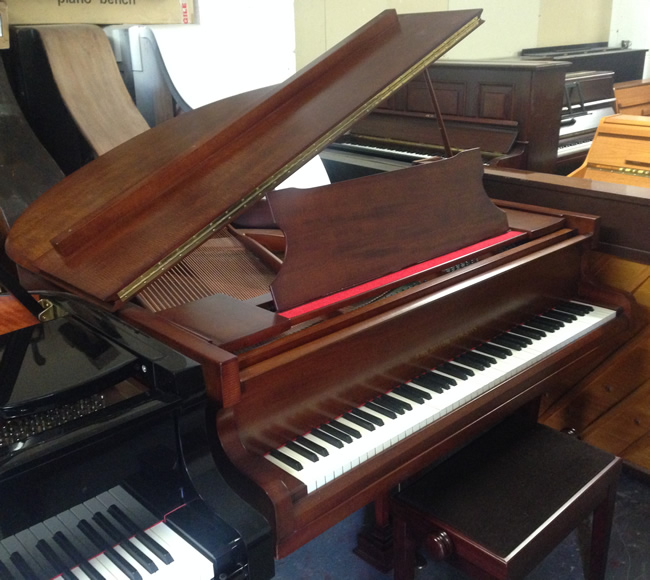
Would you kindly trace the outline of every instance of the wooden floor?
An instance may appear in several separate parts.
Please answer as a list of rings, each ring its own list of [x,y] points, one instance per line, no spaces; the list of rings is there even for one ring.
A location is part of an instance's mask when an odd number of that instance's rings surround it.
[[[650,266],[617,258],[608,254],[594,253],[592,258],[595,272],[601,282],[626,291],[634,295],[645,317],[645,322],[640,332],[576,386],[547,408],[542,415],[542,422],[557,429],[575,429],[584,440],[619,456],[638,467],[650,472],[650,324]]]

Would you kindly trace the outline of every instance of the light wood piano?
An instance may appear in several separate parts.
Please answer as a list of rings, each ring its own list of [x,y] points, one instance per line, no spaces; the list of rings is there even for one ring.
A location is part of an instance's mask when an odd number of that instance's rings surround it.
[[[124,320],[202,364],[212,410],[207,416],[217,455],[227,466],[230,485],[267,516],[274,530],[277,557],[285,556],[354,511],[375,500],[381,527],[384,501],[392,488],[518,409],[533,409],[542,392],[561,382],[576,382],[635,330],[635,303],[625,294],[592,283],[586,261],[598,233],[598,217],[489,200],[483,188],[483,164],[478,150],[400,170],[307,190],[272,188],[479,25],[481,10],[402,15],[387,11],[283,84],[227,99],[182,115],[141,134],[76,171],[35,201],[13,225],[5,247],[12,260],[64,289],[116,313]],[[232,221],[265,196],[266,204],[254,206],[271,218],[264,229],[232,227]]]
[[[616,102],[616,112],[621,114],[650,116],[650,79],[643,79],[617,83],[613,86]]]
[[[584,163],[576,170],[569,176],[630,185],[648,188],[650,184],[650,118],[641,116],[618,114],[603,118],[600,122],[593,141]]]

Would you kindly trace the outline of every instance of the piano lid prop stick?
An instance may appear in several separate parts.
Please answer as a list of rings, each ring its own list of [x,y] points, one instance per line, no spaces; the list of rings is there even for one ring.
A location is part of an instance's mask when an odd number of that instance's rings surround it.
[[[427,67],[424,73],[426,82],[431,98],[435,113],[438,123],[443,143],[445,149],[445,153],[448,158],[452,157],[452,152],[448,136],[441,113],[438,101],[435,92],[432,81]]]

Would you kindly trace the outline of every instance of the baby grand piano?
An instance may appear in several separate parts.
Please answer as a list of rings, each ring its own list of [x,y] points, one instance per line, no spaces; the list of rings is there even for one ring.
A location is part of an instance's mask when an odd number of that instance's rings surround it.
[[[271,189],[481,23],[478,10],[396,16],[392,10],[381,15],[284,84],[234,97],[187,113],[138,136],[73,173],[34,202],[10,229],[7,254],[23,267],[104,308],[203,365],[208,394],[214,404],[215,450],[231,468],[225,472],[233,487],[267,516],[275,532],[276,556],[283,557],[372,500],[381,508],[390,489],[521,407],[529,408],[548,386],[579,378],[632,333],[634,305],[626,295],[592,284],[585,259],[597,235],[599,218],[508,203],[493,204],[483,191],[481,154],[476,150],[397,171],[308,190]],[[268,205],[253,205],[264,196]]]

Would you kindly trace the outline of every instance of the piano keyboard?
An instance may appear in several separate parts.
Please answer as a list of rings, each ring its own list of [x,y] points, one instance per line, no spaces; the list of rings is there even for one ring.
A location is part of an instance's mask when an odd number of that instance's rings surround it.
[[[303,482],[310,493],[408,436],[444,416],[607,322],[616,316],[615,311],[578,302],[565,302],[469,351],[424,373],[355,409],[350,410],[334,420],[322,425],[266,454],[266,459]]]
[[[149,578],[177,580],[184,577],[194,580],[212,580],[214,576],[213,563],[199,552],[165,523],[160,521],[122,487],[118,486],[64,512],[0,541],[0,580],[48,580],[54,578],[68,580],[136,580]]]

